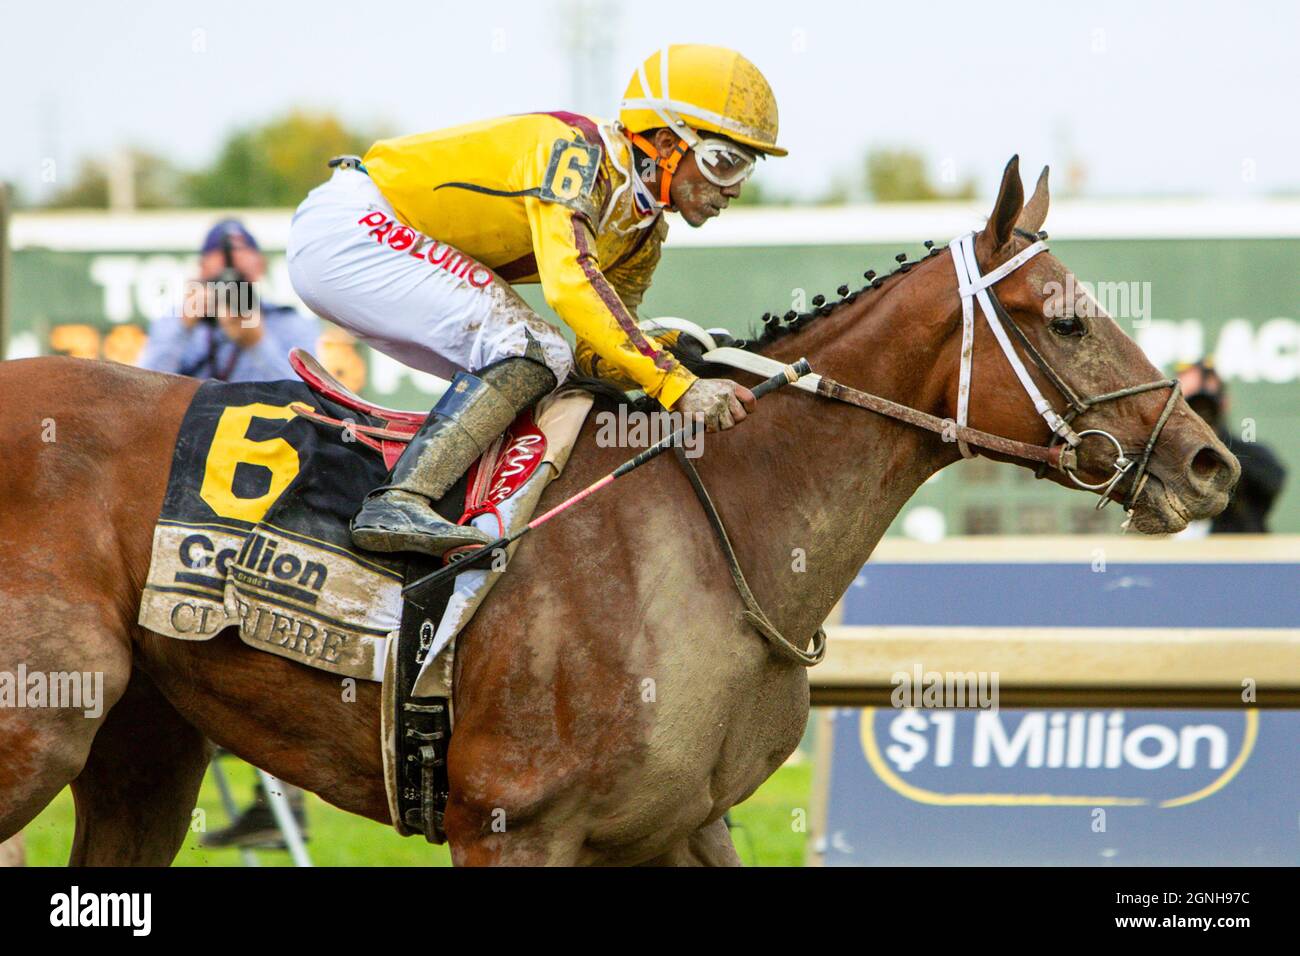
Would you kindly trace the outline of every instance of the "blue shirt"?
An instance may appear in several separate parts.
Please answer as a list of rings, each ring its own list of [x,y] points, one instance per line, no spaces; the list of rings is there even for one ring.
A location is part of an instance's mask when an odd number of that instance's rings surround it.
[[[144,368],[206,379],[218,377],[225,381],[270,381],[295,378],[295,374],[288,362],[288,353],[294,346],[315,352],[319,332],[319,321],[314,317],[305,317],[289,306],[274,305],[263,301],[260,306],[263,335],[255,346],[238,349],[219,327],[207,322],[199,322],[187,330],[179,314],[157,318],[151,323],[148,341],[139,364]]]

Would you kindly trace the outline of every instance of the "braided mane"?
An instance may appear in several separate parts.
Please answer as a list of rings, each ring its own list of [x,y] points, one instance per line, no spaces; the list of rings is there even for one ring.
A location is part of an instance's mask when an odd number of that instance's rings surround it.
[[[852,292],[847,282],[836,289],[839,300],[830,303],[823,294],[815,295],[811,301],[813,310],[802,312],[790,310],[781,315],[767,311],[759,318],[760,326],[757,330],[752,328],[748,337],[740,339],[714,335],[719,343],[753,352],[760,352],[780,339],[803,329],[810,323],[856,301],[862,295],[881,289],[887,282],[909,271],[926,260],[942,253],[946,246],[937,246],[931,239],[922,243],[929,252],[922,259],[907,261],[907,252],[900,252],[894,258],[897,264],[893,270],[882,275],[869,268],[862,274],[867,283]],[[694,374],[704,376],[728,375],[734,370],[702,360],[702,350],[693,339],[682,337],[670,351]],[[1048,238],[1045,231],[1035,234],[1016,228],[1014,233],[1030,241]]]
[[[812,297],[812,310],[801,312],[790,310],[782,315],[766,311],[759,319],[760,327],[752,330],[747,338],[714,335],[718,343],[758,353],[780,339],[804,329],[808,324],[856,301],[859,297],[883,287],[886,283],[924,261],[924,259],[908,261],[906,252],[895,255],[896,266],[891,272],[881,275],[870,268],[862,274],[867,283],[851,292],[848,283],[838,286],[837,293],[840,298],[832,302],[820,293]],[[672,354],[697,376],[708,377],[734,373],[733,369],[704,361],[702,357],[702,347],[692,338],[683,335],[671,350]],[[939,254],[944,250],[927,240],[924,244],[929,251],[926,259]]]

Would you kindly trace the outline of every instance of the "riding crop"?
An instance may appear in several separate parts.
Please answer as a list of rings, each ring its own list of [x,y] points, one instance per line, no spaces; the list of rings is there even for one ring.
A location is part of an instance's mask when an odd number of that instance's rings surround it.
[[[646,463],[668,449],[682,443],[694,434],[697,424],[693,421],[646,449],[611,472],[531,521],[515,533],[498,539],[404,586],[403,595],[432,584],[439,584],[467,570],[517,541],[530,531],[535,529],[597,491]],[[810,373],[811,369],[806,359],[801,359],[755,387],[752,392],[756,399],[789,384]]]

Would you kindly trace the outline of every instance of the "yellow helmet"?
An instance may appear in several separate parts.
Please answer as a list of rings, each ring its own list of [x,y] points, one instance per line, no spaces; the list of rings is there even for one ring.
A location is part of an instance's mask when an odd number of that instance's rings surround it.
[[[690,130],[703,130],[717,133],[767,155],[786,156],[788,151],[777,146],[778,114],[774,93],[760,71],[749,60],[731,49],[705,45],[671,45],[651,55],[639,67],[627,86],[619,113],[620,122],[629,132],[638,133],[665,126],[689,142],[693,140]]]

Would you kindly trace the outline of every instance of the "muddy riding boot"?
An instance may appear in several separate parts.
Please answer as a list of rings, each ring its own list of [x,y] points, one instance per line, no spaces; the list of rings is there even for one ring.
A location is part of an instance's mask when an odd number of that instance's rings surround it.
[[[414,551],[438,557],[453,547],[487,545],[491,538],[470,525],[460,525],[435,511],[431,503],[441,498],[481,454],[512,422],[518,414],[555,388],[556,377],[544,363],[527,357],[512,357],[481,369],[477,376],[459,372],[419,431],[415,434],[390,474],[386,485],[371,493],[351,523],[352,540],[358,548],[380,552]]]

